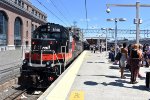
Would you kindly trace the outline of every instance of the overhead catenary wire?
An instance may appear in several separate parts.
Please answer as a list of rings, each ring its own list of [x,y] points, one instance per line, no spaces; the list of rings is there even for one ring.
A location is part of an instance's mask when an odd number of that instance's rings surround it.
[[[52,0],[45,0],[49,3],[48,1],[50,1],[52,4],[57,10],[64,18],[70,25],[71,26],[70,22],[69,21],[64,15],[58,8]]]
[[[87,15],[88,17],[87,12],[87,1],[85,0],[85,8],[86,18],[87,30],[88,28],[88,18]]]
[[[70,18],[75,19],[71,14],[69,11],[64,5],[62,1],[63,0],[59,0],[61,4],[67,13],[70,17]],[[72,19],[72,21],[73,21],[73,20]]]
[[[61,19],[50,10],[42,3],[38,0],[35,0],[46,9],[54,16],[64,24],[67,26],[67,24]]]

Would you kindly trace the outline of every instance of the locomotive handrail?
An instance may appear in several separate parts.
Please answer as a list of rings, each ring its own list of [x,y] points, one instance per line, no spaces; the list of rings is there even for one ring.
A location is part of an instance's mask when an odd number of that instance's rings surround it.
[[[42,61],[43,63],[42,58],[42,56],[43,50],[41,50],[41,54],[40,57],[41,55],[40,63],[42,67]]]
[[[29,54],[29,64],[31,67],[31,60],[32,56],[31,58],[31,52],[33,51],[30,51]]]
[[[66,65],[66,46],[65,48],[65,59],[64,66],[67,66]],[[65,71],[65,67],[64,68]]]
[[[53,49],[54,55],[55,53],[56,59],[57,59],[60,66],[60,76],[61,74],[61,64],[54,50]]]
[[[61,65],[59,60],[54,50],[41,50],[41,66],[42,64],[42,55],[43,51],[52,51],[53,53],[53,66],[54,64],[54,54],[56,56],[56,60],[57,59],[60,66],[60,75],[61,73]]]
[[[66,46],[61,46],[61,53],[65,53],[64,64],[64,66],[66,66]],[[64,47],[65,48],[65,52],[62,52],[62,48]],[[65,67],[64,68],[65,71]]]
[[[66,47],[65,46],[61,46],[61,53],[63,58],[63,62],[64,60],[65,62],[63,54],[65,52],[62,52],[62,49]]]

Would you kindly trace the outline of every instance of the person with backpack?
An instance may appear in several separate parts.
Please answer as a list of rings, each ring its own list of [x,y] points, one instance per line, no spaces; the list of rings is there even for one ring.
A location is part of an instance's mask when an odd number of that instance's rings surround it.
[[[128,51],[126,47],[126,43],[123,43],[123,48],[121,48],[121,53],[120,64],[121,74],[121,78],[124,79],[125,79],[125,77],[123,73],[124,73],[124,70],[126,66],[126,63],[128,55]]]
[[[139,51],[139,45],[138,44],[134,44],[133,47],[133,48],[130,53],[130,60],[131,72],[131,76],[130,81],[131,79],[130,83],[133,84],[137,83],[136,78],[139,72],[140,62],[142,58],[142,53],[140,49]]]

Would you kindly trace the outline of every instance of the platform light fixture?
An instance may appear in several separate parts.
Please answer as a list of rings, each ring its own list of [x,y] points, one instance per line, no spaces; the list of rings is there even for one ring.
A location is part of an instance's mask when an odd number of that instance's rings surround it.
[[[108,36],[107,38],[108,30],[115,30],[112,28],[101,28],[101,30],[105,30],[106,32],[106,53],[107,51],[107,40]]]
[[[120,21],[126,21],[126,18],[110,18],[112,19],[107,19],[107,21],[115,21],[115,57],[117,53],[117,22]]]
[[[141,21],[140,16],[139,11],[140,13],[139,9],[140,11],[140,7],[150,7],[150,4],[139,4],[141,3],[137,0],[136,3],[137,4],[106,4],[107,9],[106,10],[107,13],[111,13],[109,12],[111,11],[109,7],[111,6],[114,7],[135,7],[136,9],[136,18],[134,20],[134,24],[136,24],[136,43],[139,44],[140,34],[139,36],[140,32],[140,27],[139,27],[141,23],[142,25],[142,19]]]

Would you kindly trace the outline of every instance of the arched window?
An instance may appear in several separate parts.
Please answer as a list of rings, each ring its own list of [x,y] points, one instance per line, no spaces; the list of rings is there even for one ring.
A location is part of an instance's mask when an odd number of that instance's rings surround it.
[[[21,38],[22,26],[22,22],[20,18],[18,16],[15,20],[14,27],[14,45],[17,46],[21,46]]]
[[[2,11],[0,11],[0,46],[6,46],[7,42],[7,34],[8,20],[6,14]]]

